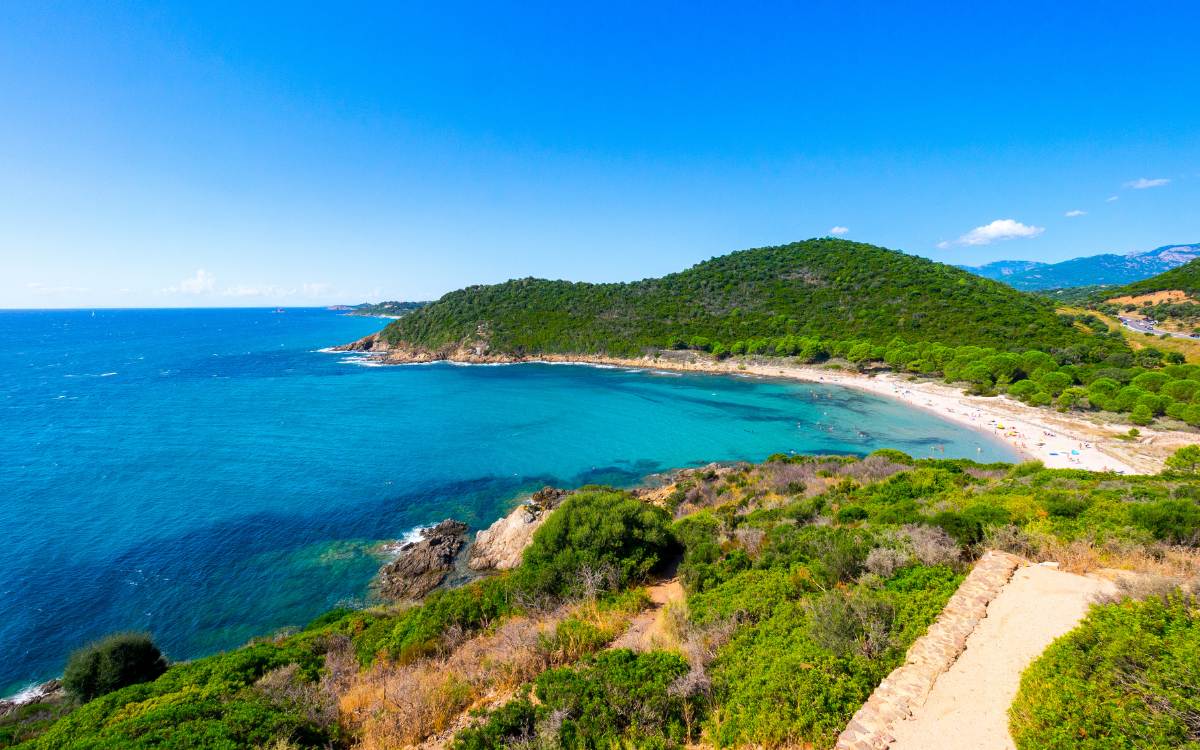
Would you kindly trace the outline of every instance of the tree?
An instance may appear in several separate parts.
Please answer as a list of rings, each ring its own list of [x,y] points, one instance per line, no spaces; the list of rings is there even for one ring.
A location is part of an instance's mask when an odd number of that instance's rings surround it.
[[[1152,411],[1144,404],[1140,404],[1133,408],[1130,414],[1130,419],[1134,424],[1141,425],[1148,425],[1153,421],[1154,415]]]
[[[167,667],[166,659],[148,635],[139,633],[116,633],[76,651],[69,658],[62,680],[67,692],[83,703],[126,686],[154,680],[165,672]]]
[[[1167,469],[1174,472],[1183,474],[1194,475],[1200,474],[1200,445],[1192,444],[1178,449],[1165,463]]]

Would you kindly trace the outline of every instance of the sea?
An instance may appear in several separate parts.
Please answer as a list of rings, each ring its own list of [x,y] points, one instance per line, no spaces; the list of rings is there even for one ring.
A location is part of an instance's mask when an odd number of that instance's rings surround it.
[[[920,455],[1014,461],[1013,451],[994,439],[894,401],[832,386],[765,379],[575,365],[458,366],[449,364],[383,366],[363,355],[320,351],[378,330],[386,321],[319,309],[0,311],[0,672],[0,696],[59,675],[70,651],[112,631],[149,631],[170,658],[181,660],[236,647],[252,638],[303,624],[333,606],[369,604],[381,544],[451,516],[484,528],[536,488],[594,483],[629,487],[658,472],[717,461],[760,460],[779,452],[864,454],[885,446]]]

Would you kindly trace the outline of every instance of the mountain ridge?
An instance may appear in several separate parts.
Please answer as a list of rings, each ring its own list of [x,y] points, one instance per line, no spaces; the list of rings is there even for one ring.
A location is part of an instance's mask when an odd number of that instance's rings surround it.
[[[1006,260],[996,261],[978,266],[957,266],[962,269],[983,277],[997,280],[1024,291],[1098,285],[1119,285],[1137,282],[1164,272],[1200,257],[1200,243],[1166,245],[1151,250],[1135,252],[1123,255],[1110,253],[1079,257],[1056,263]]]

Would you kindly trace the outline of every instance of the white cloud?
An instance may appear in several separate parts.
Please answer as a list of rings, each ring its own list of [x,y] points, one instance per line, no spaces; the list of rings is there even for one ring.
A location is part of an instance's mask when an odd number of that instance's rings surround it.
[[[192,276],[182,280],[178,284],[166,287],[160,291],[166,294],[184,294],[195,295],[211,293],[215,290],[215,276],[203,269],[198,269]]]
[[[843,235],[849,232],[849,228],[844,226],[836,225],[829,230],[830,235]]]
[[[86,288],[64,285],[49,285],[39,282],[31,282],[26,284],[26,288],[33,294],[47,296],[88,292]]]
[[[216,277],[203,269],[198,269],[192,276],[177,283],[160,290],[160,294],[210,295],[231,298],[257,298],[267,300],[281,300],[285,298],[305,298],[314,299],[335,296],[337,291],[329,284],[314,282],[304,283],[297,287],[272,284],[258,285],[235,284],[218,288]]]
[[[234,297],[257,297],[275,299],[294,297],[315,298],[332,295],[334,291],[330,284],[324,283],[307,282],[298,287],[283,287],[276,285],[255,286],[241,285],[227,287],[221,292],[221,296]]]
[[[1170,183],[1170,179],[1166,178],[1156,178],[1150,179],[1143,177],[1136,180],[1125,183],[1126,187],[1139,190],[1162,186],[1164,186]]]
[[[1119,196],[1115,195],[1113,195],[1106,199],[1106,202],[1115,202],[1119,200]]]
[[[1076,209],[1065,212],[1064,216],[1070,218],[1078,217],[1083,216],[1087,214],[1087,212],[1083,210]]]
[[[997,219],[988,224],[973,229],[952,242],[945,241],[938,243],[937,248],[946,249],[954,245],[965,246],[973,246],[986,245],[997,241],[1036,237],[1044,232],[1044,228],[1027,225],[1012,219]]]

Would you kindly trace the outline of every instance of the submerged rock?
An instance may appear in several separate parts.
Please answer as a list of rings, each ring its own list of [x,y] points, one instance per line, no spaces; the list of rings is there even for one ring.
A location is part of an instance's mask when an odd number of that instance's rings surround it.
[[[531,541],[534,533],[550,514],[570,492],[548,486],[533,494],[528,503],[521,505],[486,529],[479,531],[471,548],[468,565],[472,570],[508,570],[520,564],[523,551]]]
[[[465,538],[468,528],[466,524],[452,519],[448,519],[432,527],[421,531],[422,540],[403,545],[399,551],[399,556],[381,569],[378,580],[379,591],[385,597],[397,600],[419,599],[440,585],[454,566],[455,560],[465,543]]]

